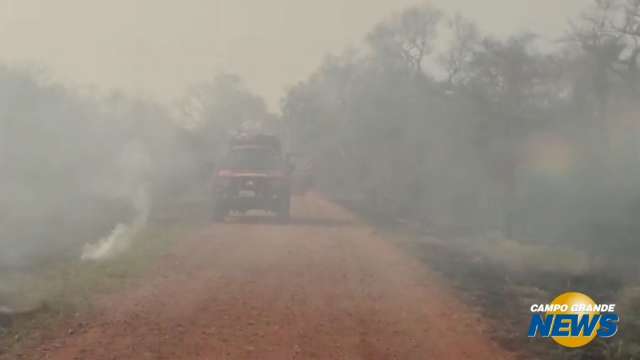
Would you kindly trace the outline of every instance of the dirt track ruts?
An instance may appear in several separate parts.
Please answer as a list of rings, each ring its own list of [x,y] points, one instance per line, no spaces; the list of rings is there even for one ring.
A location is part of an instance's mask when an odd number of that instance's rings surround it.
[[[235,218],[224,224],[213,224],[197,236],[179,241],[169,255],[160,260],[138,288],[124,290],[98,300],[96,313],[82,322],[88,324],[70,333],[65,330],[26,354],[25,358],[68,359],[422,359],[508,359],[512,356],[490,341],[483,323],[459,298],[458,294],[422,264],[406,254],[346,210],[314,194],[294,200],[292,223],[288,225],[280,225],[261,217]]]

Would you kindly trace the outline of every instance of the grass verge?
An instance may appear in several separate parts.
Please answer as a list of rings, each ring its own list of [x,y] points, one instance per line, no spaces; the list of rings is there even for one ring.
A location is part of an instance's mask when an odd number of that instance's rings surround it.
[[[203,224],[183,223],[169,225],[155,224],[142,231],[137,235],[128,251],[112,259],[96,262],[83,262],[79,260],[61,263],[20,273],[3,274],[3,283],[12,289],[13,303],[18,305],[19,314],[11,317],[0,329],[0,359],[11,359],[19,357],[23,349],[29,347],[42,341],[48,330],[60,325],[66,320],[90,312],[93,308],[93,301],[96,297],[136,285],[142,279],[141,275],[151,268],[156,261],[168,253],[176,241],[195,232]]]
[[[577,248],[514,241],[495,236],[473,236],[468,233],[445,228],[427,235],[419,225],[396,221],[387,214],[375,213],[352,201],[333,200],[357,213],[380,231],[393,233],[389,238],[397,239],[398,245],[440,274],[459,291],[466,303],[483,315],[492,328],[491,337],[504,348],[514,352],[519,358],[547,360],[629,360],[640,359],[640,273],[636,257],[632,254],[615,258],[611,256],[595,256]],[[615,338],[604,340],[598,339],[582,349],[567,349],[555,344],[552,339],[528,338],[527,334],[531,314],[529,310],[531,305],[549,303],[557,296],[568,291],[584,292],[600,303],[616,303],[621,320],[618,333]]]
[[[588,256],[579,252],[542,245],[522,244],[508,240],[464,239],[449,239],[445,241],[431,237],[400,230],[404,235],[399,237],[399,245],[441,274],[464,296],[464,300],[483,315],[493,327],[492,338],[503,347],[517,354],[523,359],[581,360],[594,359],[640,359],[640,289],[637,282],[632,282],[621,274],[612,273],[591,265]],[[559,294],[569,291],[583,292],[602,303],[615,303],[622,319],[618,335],[614,339],[597,340],[585,348],[574,350],[565,349],[557,345],[550,339],[528,338],[527,332],[531,315],[529,309],[532,304],[548,303]]]

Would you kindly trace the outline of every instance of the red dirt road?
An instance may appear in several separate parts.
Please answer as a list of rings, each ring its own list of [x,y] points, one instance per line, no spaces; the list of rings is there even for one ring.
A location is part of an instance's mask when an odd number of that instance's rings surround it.
[[[98,303],[98,313],[86,321],[87,325],[55,336],[25,357],[42,359],[369,359],[510,359],[511,355],[500,349],[484,334],[485,325],[458,299],[458,295],[423,265],[401,251],[347,211],[314,195],[295,199],[291,225],[278,225],[258,217],[230,219],[227,223],[213,225],[198,236],[178,242],[175,249],[150,273],[142,286],[109,296]]]

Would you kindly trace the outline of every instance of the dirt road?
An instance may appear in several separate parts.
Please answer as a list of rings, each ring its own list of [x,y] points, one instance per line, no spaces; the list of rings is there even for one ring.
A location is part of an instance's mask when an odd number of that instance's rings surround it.
[[[179,242],[169,257],[164,257],[140,287],[112,295],[99,301],[97,313],[89,319],[73,320],[73,327],[60,332],[25,357],[29,358],[64,359],[428,359],[507,359],[511,357],[488,340],[483,323],[459,300],[459,296],[423,265],[401,251],[347,211],[313,194],[295,200],[291,225],[279,225],[260,217],[230,219],[227,223],[213,225],[198,236]]]

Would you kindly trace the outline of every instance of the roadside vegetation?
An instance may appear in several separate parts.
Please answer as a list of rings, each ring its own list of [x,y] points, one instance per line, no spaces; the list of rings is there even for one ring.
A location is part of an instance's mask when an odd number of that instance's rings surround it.
[[[312,156],[317,185],[328,194],[364,203],[370,209],[421,223],[424,228],[446,226],[486,233],[499,232],[507,238],[528,243],[544,243],[588,252],[595,259],[612,255],[629,255],[628,262],[635,262],[638,246],[635,239],[640,232],[636,219],[640,212],[640,125],[638,121],[638,60],[640,35],[635,32],[640,23],[640,4],[636,1],[598,1],[573,18],[565,33],[550,42],[532,33],[516,34],[504,39],[488,35],[461,15],[448,17],[429,5],[409,8],[375,27],[366,39],[365,50],[330,56],[310,78],[293,87],[283,102],[283,116],[295,135],[296,146]],[[449,43],[447,48],[439,50],[437,43]]]
[[[132,288],[144,281],[146,272],[153,271],[154,266],[163,256],[167,255],[177,240],[193,235],[206,224],[206,217],[198,210],[186,209],[191,218],[176,219],[170,224],[152,224],[136,236],[129,249],[118,257],[96,262],[77,261],[60,262],[23,271],[3,274],[4,284],[12,289],[11,294],[4,299],[5,303],[14,307],[15,314],[1,318],[4,322],[0,328],[0,357],[12,358],[18,356],[22,350],[39,343],[48,336],[50,331],[66,326],[62,331],[73,332],[84,325],[72,320],[81,316],[85,318],[93,311],[95,303],[102,296]]]
[[[612,271],[611,263],[591,264],[589,255],[583,251],[573,251],[542,244],[528,244],[507,239],[497,233],[481,235],[447,227],[427,230],[417,223],[394,218],[385,213],[375,212],[354,202],[336,199],[345,206],[361,215],[388,239],[394,239],[396,244],[406,252],[440,274],[446,282],[458,290],[462,300],[480,315],[489,326],[486,330],[492,339],[522,359],[582,360],[587,359],[635,359],[640,357],[640,284],[630,268]],[[624,314],[619,334],[613,339],[604,341],[596,339],[594,343],[582,349],[571,350],[562,348],[549,339],[528,339],[527,334],[531,315],[529,311],[531,305],[548,303],[558,295],[570,291],[578,291],[589,295],[603,303],[616,303],[619,314]]]
[[[374,217],[378,223],[409,225],[421,240],[410,246],[410,250],[457,283],[466,296],[496,322],[496,335],[506,347],[514,349],[537,349],[523,357],[574,359],[626,359],[639,357],[638,301],[640,237],[640,127],[639,116],[640,0],[596,0],[569,20],[566,30],[551,40],[530,32],[498,37],[488,34],[462,14],[445,14],[431,5],[415,5],[389,17],[371,30],[362,47],[327,57],[313,75],[292,88],[283,102],[282,111],[301,152],[312,155],[315,183],[321,191]],[[561,292],[580,289],[599,301],[619,303],[623,324],[616,340],[571,353],[527,340],[525,318],[532,301],[549,302]]]
[[[101,294],[127,286],[164,254],[173,241],[206,224],[210,212],[209,185],[221,142],[231,130],[263,121],[268,125],[273,118],[261,98],[248,91],[237,76],[221,75],[197,85],[183,97],[173,112],[160,105],[115,93],[105,95],[83,94],[49,81],[44,74],[25,69],[0,66],[0,240],[0,352],[22,345],[25,339],[36,337],[57,321],[91,309],[93,299]]]
[[[594,267],[585,263],[586,254],[563,251],[544,245],[527,245],[503,239],[437,237],[407,233],[400,243],[409,252],[439,272],[459,290],[465,301],[478,311],[491,325],[491,336],[503,347],[517,353],[523,359],[634,359],[640,357],[640,343],[637,338],[640,333],[640,286],[635,279],[629,279],[624,273],[612,272],[606,267]],[[529,309],[531,305],[548,303],[558,295],[569,291],[583,292],[603,303],[616,303],[618,313],[622,314],[622,326],[617,337],[604,341],[596,339],[595,343],[582,349],[568,350],[557,345],[550,339],[528,339],[527,334],[530,318]]]

